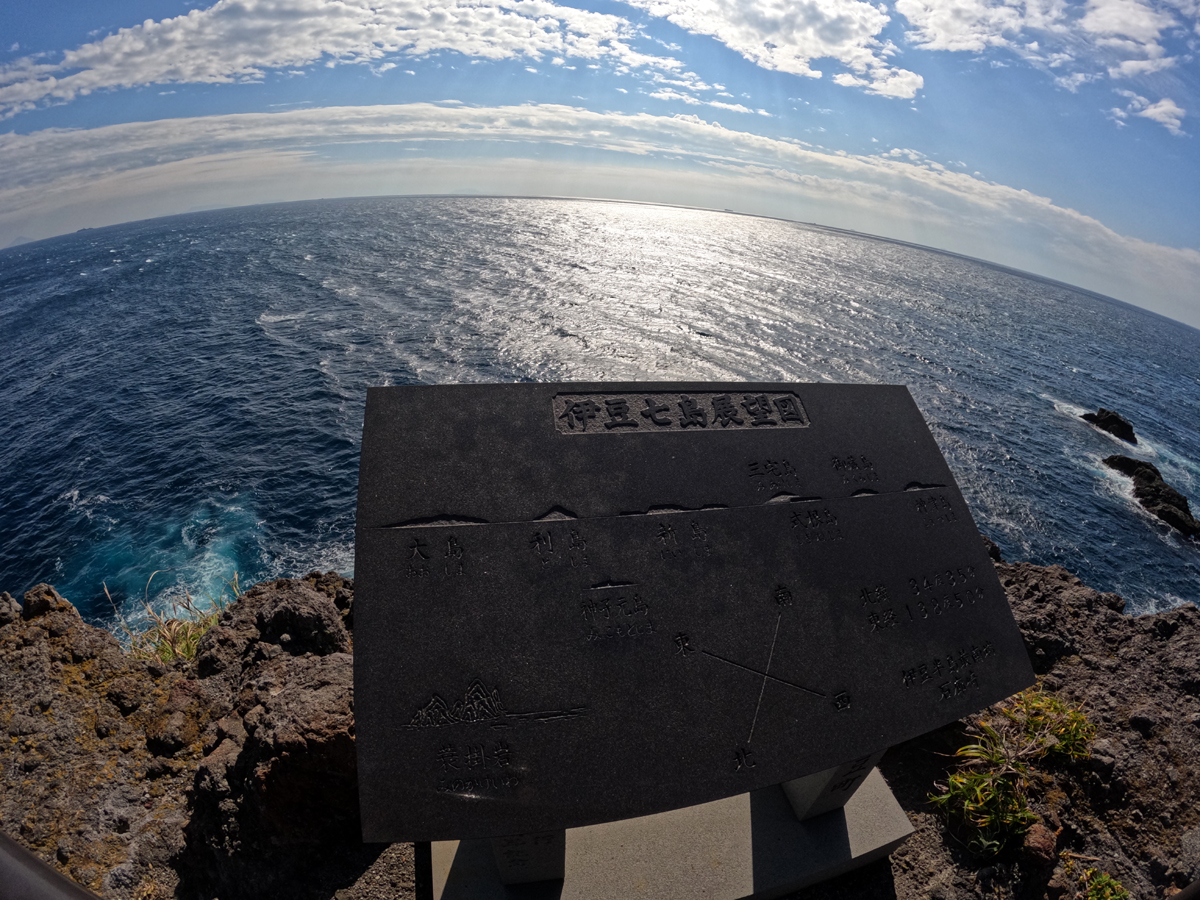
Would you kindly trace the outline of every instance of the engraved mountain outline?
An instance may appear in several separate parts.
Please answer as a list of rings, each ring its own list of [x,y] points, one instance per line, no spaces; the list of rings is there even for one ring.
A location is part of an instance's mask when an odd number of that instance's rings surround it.
[[[502,718],[507,713],[496,689],[488,689],[478,678],[471,682],[462,699],[455,701],[451,707],[439,694],[434,693],[428,703],[415,713],[408,727],[434,727],[458,723],[468,723]]]

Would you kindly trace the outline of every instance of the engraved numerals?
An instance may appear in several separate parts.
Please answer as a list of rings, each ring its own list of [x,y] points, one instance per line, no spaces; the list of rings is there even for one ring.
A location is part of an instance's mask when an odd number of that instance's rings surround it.
[[[972,584],[977,578],[976,567],[969,565],[939,571],[921,576],[909,578],[908,583],[911,596],[908,606],[911,615],[924,619],[974,604],[983,599],[983,588],[977,584]]]
[[[966,609],[984,599],[984,588],[976,583],[977,575],[974,566],[954,567],[907,579],[908,592],[902,600],[894,602],[885,585],[863,587],[859,592],[860,607],[869,611],[866,617],[871,633],[909,624],[918,624]]]
[[[977,573],[974,566],[969,565],[962,567],[943,570],[909,579],[910,590],[913,595],[938,591],[948,588],[956,588],[976,578]]]

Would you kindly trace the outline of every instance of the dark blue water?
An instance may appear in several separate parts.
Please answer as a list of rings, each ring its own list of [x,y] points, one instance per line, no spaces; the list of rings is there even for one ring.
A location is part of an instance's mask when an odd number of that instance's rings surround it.
[[[0,252],[0,443],[0,588],[18,594],[40,580],[54,583],[94,623],[113,617],[104,589],[134,619],[143,595],[160,607],[187,590],[201,601],[238,572],[242,583],[321,568],[350,573],[361,419],[367,386],[385,384],[588,379],[735,379],[907,383],[981,524],[1011,558],[1063,564],[1097,588],[1122,592],[1138,612],[1200,599],[1200,545],[1180,538],[1136,507],[1128,481],[1102,467],[1103,456],[1122,451],[1153,461],[1180,490],[1200,502],[1200,331],[1054,283],[923,249],[791,223],[704,211],[597,202],[471,198],[378,198],[255,207],[162,219],[79,233]],[[1101,405],[1122,411],[1143,440],[1135,451],[1076,418]]]

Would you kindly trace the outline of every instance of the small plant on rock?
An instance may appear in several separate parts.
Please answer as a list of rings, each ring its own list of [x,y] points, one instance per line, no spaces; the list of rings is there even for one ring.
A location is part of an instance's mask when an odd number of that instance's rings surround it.
[[[172,600],[168,616],[152,608],[147,597],[143,598],[143,607],[151,623],[144,630],[134,631],[121,618],[121,626],[125,633],[130,655],[135,658],[148,660],[153,659],[169,663],[195,660],[200,640],[216,622],[223,610],[242,595],[238,573],[234,572],[232,578],[225,581],[225,587],[217,597],[208,596],[208,606],[201,610],[186,588],[182,600]],[[157,571],[147,581],[147,595],[150,582]],[[112,600],[105,585],[105,594]]]
[[[1121,883],[1109,875],[1094,868],[1088,868],[1079,879],[1079,890],[1076,896],[1078,900],[1129,900],[1130,893]]]
[[[1078,707],[1073,707],[1054,694],[1043,690],[1039,684],[991,708],[979,717],[977,726],[978,740],[959,749],[954,756],[961,760],[957,769],[930,799],[935,805],[966,828],[970,848],[981,855],[994,856],[1025,834],[1038,818],[1028,807],[1027,793],[1033,763],[1050,757],[1071,760],[1086,759],[1095,730]]]

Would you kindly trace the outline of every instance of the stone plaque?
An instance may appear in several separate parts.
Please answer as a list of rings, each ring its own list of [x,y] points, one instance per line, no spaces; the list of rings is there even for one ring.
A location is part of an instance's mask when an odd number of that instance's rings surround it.
[[[651,814],[729,797],[856,761],[1004,698],[1034,681],[1023,643],[963,498],[907,389],[901,386],[802,384],[627,383],[421,386],[369,390],[360,468],[355,567],[355,706],[364,841],[463,839],[544,832]]]

